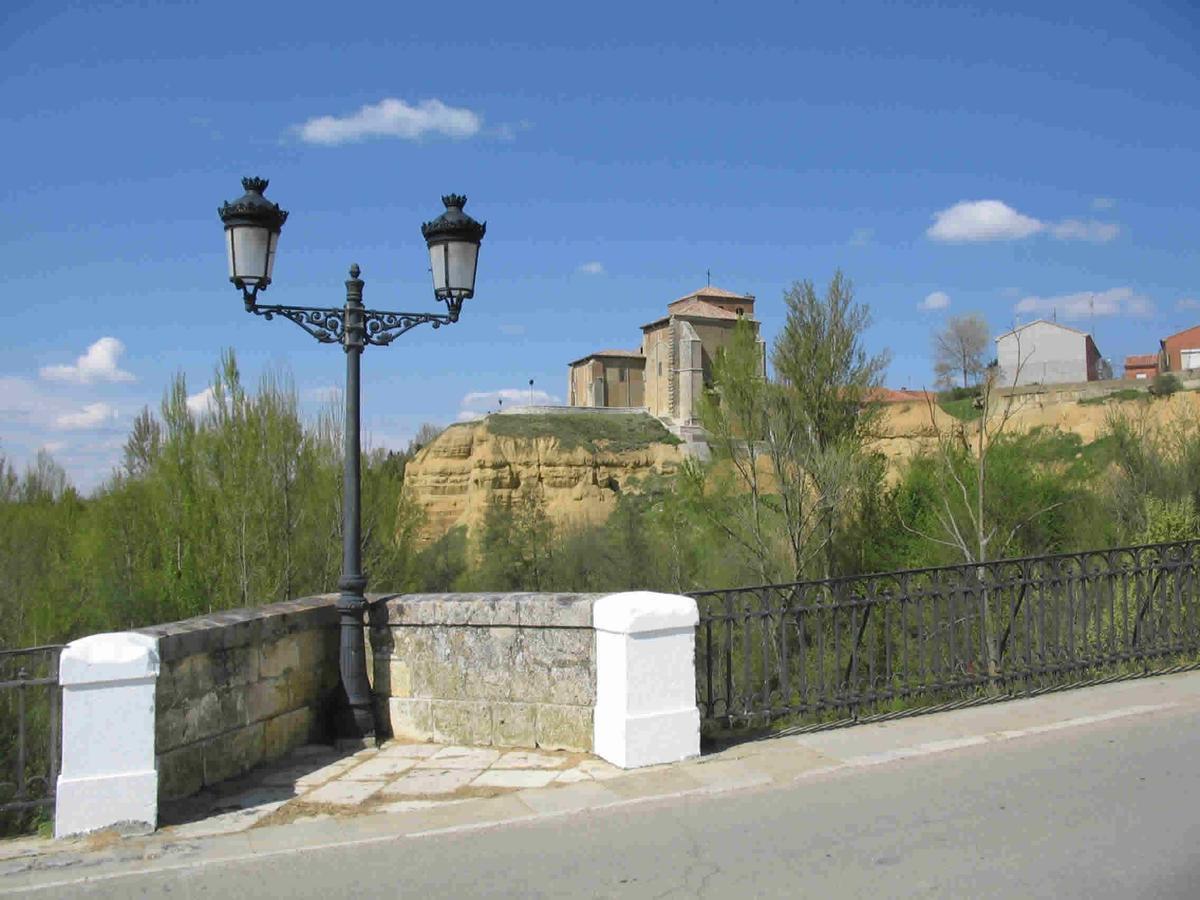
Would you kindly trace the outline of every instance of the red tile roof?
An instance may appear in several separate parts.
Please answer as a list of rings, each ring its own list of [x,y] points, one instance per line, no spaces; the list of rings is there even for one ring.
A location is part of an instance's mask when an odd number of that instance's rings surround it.
[[[1125,358],[1125,364],[1126,368],[1133,367],[1156,367],[1158,363],[1158,356],[1155,354],[1144,354],[1140,355],[1130,355]]]

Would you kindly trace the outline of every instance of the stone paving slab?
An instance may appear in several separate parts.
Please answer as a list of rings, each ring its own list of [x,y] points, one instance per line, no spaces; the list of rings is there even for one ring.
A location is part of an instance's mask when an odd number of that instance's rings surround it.
[[[390,743],[380,748],[377,755],[381,757],[405,757],[419,759],[432,756],[444,749],[442,745],[436,744],[420,744]]]
[[[506,753],[490,765],[492,769],[557,769],[562,768],[566,760],[562,757],[519,750]]]
[[[456,769],[476,769],[480,770],[490,767],[500,756],[500,751],[484,748],[473,748],[457,746],[450,746],[417,763],[417,768]]]
[[[359,780],[389,780],[397,777],[413,767],[418,762],[417,758],[393,756],[385,757],[377,756],[350,768],[340,775],[338,779]]]
[[[553,771],[541,770],[519,770],[515,769],[505,770],[492,769],[482,773],[470,783],[474,787],[485,787],[524,788],[542,787],[552,782],[555,778],[557,773]]]
[[[301,798],[304,803],[336,806],[357,807],[385,787],[386,781],[362,781],[338,780],[326,784],[305,795]]]
[[[178,826],[173,829],[173,836],[180,838],[191,838],[206,837],[244,830],[254,825],[284,805],[288,801],[278,801],[244,809],[232,811]]]
[[[482,769],[421,769],[412,771],[387,785],[384,793],[389,796],[408,796],[419,797],[429,795],[441,795],[452,794],[469,784],[482,773]]]

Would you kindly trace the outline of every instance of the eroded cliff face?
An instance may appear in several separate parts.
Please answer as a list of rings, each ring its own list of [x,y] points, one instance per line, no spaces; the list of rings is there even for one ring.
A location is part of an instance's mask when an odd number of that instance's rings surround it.
[[[566,526],[604,522],[622,492],[638,493],[647,477],[674,475],[684,458],[684,451],[654,419],[644,415],[645,427],[629,428],[629,422],[609,424],[601,417],[584,415],[589,429],[583,440],[548,417],[505,415],[452,426],[416,455],[406,470],[406,491],[424,510],[427,518],[422,537],[428,543],[461,524],[471,530],[481,525],[491,497],[503,502],[541,493],[551,519]],[[1165,399],[1127,404],[1115,401],[1091,405],[1026,398],[1014,404],[1008,430],[1014,432],[1047,427],[1076,433],[1088,444],[1102,434],[1110,411],[1136,414],[1160,423],[1182,416],[1200,416],[1200,393],[1186,392]],[[904,463],[915,454],[936,448],[938,432],[963,425],[941,410],[923,403],[897,403],[886,408],[877,435],[868,445],[889,459],[888,479],[898,478]],[[964,426],[969,437],[975,433],[977,423]],[[610,426],[613,440],[602,437]],[[765,459],[763,475],[770,475]]]
[[[450,426],[407,464],[404,489],[426,513],[423,542],[435,540],[457,526],[466,526],[471,533],[481,526],[490,500],[506,502],[541,494],[548,516],[560,526],[602,523],[610,514],[621,492],[637,493],[646,477],[674,474],[685,457],[682,450],[662,428],[662,439],[635,443],[624,440],[607,441],[601,438],[580,442],[545,433],[524,435],[498,432],[491,424],[496,417]]]

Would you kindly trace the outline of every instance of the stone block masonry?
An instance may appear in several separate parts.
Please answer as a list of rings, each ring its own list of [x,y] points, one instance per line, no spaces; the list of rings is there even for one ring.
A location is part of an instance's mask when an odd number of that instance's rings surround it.
[[[374,656],[374,689],[391,733],[398,737],[438,742],[591,751],[596,670],[592,607],[599,594],[508,594],[402,595],[377,603],[371,613],[371,640]]]
[[[324,737],[324,713],[338,684],[336,595],[329,594],[254,608],[229,611],[145,629],[138,633],[157,639],[161,669],[157,684],[154,746],[158,764],[160,800],[187,797],[204,787],[241,774],[262,762],[280,757],[296,746]]]
[[[695,702],[694,632],[697,616],[695,601],[687,597],[637,592],[621,594],[482,594],[375,596],[370,599],[368,658],[382,734],[447,744],[594,752],[624,769],[667,762],[698,754],[699,718]],[[237,610],[121,634],[95,635],[72,643],[62,654],[64,760],[56,807],[57,835],[72,834],[116,825],[153,829],[158,805],[240,775],[305,743],[327,741],[339,684],[337,595],[324,595],[250,609]]]

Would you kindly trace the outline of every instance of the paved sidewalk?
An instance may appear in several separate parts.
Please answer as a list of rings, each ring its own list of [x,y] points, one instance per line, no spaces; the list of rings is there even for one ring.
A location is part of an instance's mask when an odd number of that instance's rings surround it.
[[[622,770],[586,754],[392,741],[381,746],[344,754],[326,745],[304,746],[281,760],[187,800],[168,805],[163,812],[159,833],[168,838],[197,838],[237,832],[256,827],[329,820],[336,817],[410,812],[448,806],[469,800],[488,799],[528,789],[605,780],[622,774]]]
[[[60,842],[41,839],[0,842],[0,896],[79,877],[104,878],[126,873],[346,845],[358,845],[489,827],[618,806],[745,789],[765,790],[807,779],[838,777],[870,766],[903,766],[906,759],[974,747],[1002,753],[1004,744],[1028,736],[1150,714],[1173,707],[1200,708],[1200,672],[1113,684],[1016,701],[813,734],[746,743],[679,764],[623,772],[588,755],[395,743],[339,757],[329,748],[305,748],[287,761],[213,794],[164,810],[164,826],[155,835],[123,838],[111,834]]]

